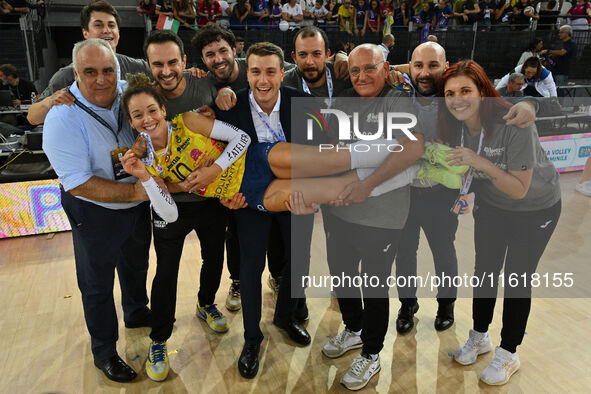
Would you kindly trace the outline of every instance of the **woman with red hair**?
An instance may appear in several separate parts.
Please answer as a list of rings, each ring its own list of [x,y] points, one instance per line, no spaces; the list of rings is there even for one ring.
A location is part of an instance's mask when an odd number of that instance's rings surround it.
[[[504,281],[503,323],[500,346],[496,348],[494,360],[482,373],[481,378],[486,384],[499,385],[506,383],[520,365],[515,348],[522,343],[531,304],[531,284],[539,261],[559,219],[561,209],[560,190],[557,172],[540,145],[535,125],[522,129],[506,125],[502,118],[510,104],[498,95],[481,66],[470,60],[458,62],[443,74],[439,87],[439,95],[445,97],[445,104],[438,108],[441,139],[457,147],[451,151],[450,164],[468,164],[471,168],[464,177],[461,193],[474,192],[476,196],[473,213],[475,224],[475,276],[485,280],[474,288],[473,307],[473,326],[466,344],[456,350],[454,360],[463,365],[473,364],[479,355],[493,350],[488,328],[492,321],[499,279]],[[504,264],[504,276],[498,277]]]

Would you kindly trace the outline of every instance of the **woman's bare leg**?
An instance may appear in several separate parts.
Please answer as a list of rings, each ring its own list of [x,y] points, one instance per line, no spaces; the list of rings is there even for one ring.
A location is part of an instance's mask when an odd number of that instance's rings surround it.
[[[315,203],[321,204],[336,200],[340,194],[348,184],[359,180],[356,171],[350,171],[343,175],[334,177],[318,178],[290,179],[276,179],[268,186],[264,196],[264,205],[266,209],[272,212],[286,211],[285,202],[289,201],[290,195],[295,191],[302,192],[304,201],[308,204]]]
[[[338,150],[333,149],[320,151],[319,146],[314,146],[286,143],[277,143],[270,151],[268,155],[269,164],[275,176],[282,179],[299,178],[337,174],[351,169],[351,161],[350,152],[346,150]]]
[[[366,145],[363,141],[354,143],[348,146],[339,146],[327,145],[311,146],[287,143],[277,143],[268,154],[268,159],[271,169],[277,178],[285,179],[302,178],[338,174],[356,168],[377,168],[393,152],[400,152],[401,145],[395,140],[388,141],[378,140]]]

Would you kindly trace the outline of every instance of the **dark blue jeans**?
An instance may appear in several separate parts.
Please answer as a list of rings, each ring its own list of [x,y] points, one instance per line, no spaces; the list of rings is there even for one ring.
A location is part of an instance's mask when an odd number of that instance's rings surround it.
[[[396,275],[408,277],[417,275],[417,252],[419,244],[420,231],[422,227],[432,252],[436,275],[444,274],[451,277],[457,275],[457,259],[454,244],[458,221],[457,215],[451,213],[450,209],[458,195],[458,191],[446,188],[440,184],[432,188],[425,188],[411,187],[411,200],[409,216],[403,229],[396,259]],[[398,287],[400,301],[405,306],[413,306],[417,301],[416,294],[417,286]],[[452,286],[438,288],[437,300],[442,304],[448,304],[454,301],[457,295],[457,289]],[[407,279],[406,283],[413,281]]]
[[[124,321],[132,321],[144,318],[149,311],[147,307],[148,300],[146,286],[149,250],[151,236],[149,204],[145,202],[133,208],[118,210],[107,209],[92,203],[81,200],[62,190],[61,202],[71,224],[78,284],[81,294],[86,324],[90,334],[93,355],[96,360],[104,360],[117,354],[116,343],[118,336],[118,322],[113,295],[115,269],[117,269],[121,290]]]

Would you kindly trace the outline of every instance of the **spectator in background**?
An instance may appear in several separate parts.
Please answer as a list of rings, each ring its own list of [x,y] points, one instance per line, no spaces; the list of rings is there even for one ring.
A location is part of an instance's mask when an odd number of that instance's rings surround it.
[[[408,23],[411,17],[411,10],[409,5],[407,1],[403,1],[400,3],[400,7],[396,8],[394,12],[394,31],[402,31],[407,30]],[[382,9],[382,20],[384,20],[384,12]]]
[[[0,79],[7,84],[15,100],[13,100],[13,104],[17,106],[25,102],[30,103],[33,96],[37,96],[38,92],[34,84],[30,81],[18,77],[16,66],[9,64],[4,64],[0,66]]]
[[[354,31],[356,36],[360,36],[364,37],[367,29],[368,21],[368,13],[369,7],[366,3],[366,0],[357,0],[356,4],[355,2],[356,15],[354,19]]]
[[[521,73],[512,73],[509,77],[509,79],[506,86],[497,89],[497,92],[503,97],[521,97],[524,95],[521,89],[522,89],[525,83],[525,76]]]
[[[271,4],[269,10],[269,19],[274,30],[278,30],[278,26],[282,18],[282,6],[280,0],[271,0]]]
[[[446,30],[449,22],[453,17],[453,10],[451,6],[447,0],[439,0],[437,4],[434,9],[435,15],[435,21],[436,19],[435,25],[437,30]]]
[[[356,13],[355,7],[351,4],[351,0],[343,0],[342,4],[339,8],[338,12],[339,16],[339,30],[343,32],[347,32],[350,36],[353,34],[354,25],[354,21]]]
[[[432,25],[436,24],[437,20],[436,14],[434,9],[432,3],[428,2],[424,2],[423,5],[422,9],[418,12],[418,15],[422,23],[417,25],[419,26],[423,26],[427,24]]]
[[[415,0],[415,3],[413,4],[411,12],[412,12],[413,16],[418,16],[424,5],[427,1],[425,0]]]
[[[529,30],[531,18],[535,19],[539,19],[539,15],[535,14],[535,9],[530,15],[526,15],[526,8],[531,6],[530,0],[520,0],[513,6],[513,14],[512,23],[519,26],[514,27],[515,30]]]
[[[387,34],[383,37],[382,42],[379,46],[379,47],[382,51],[384,55],[384,60],[386,60],[387,61],[389,56],[390,50],[394,47],[395,43],[395,37],[391,34]]]
[[[326,22],[326,31],[334,31],[338,29],[339,23],[339,17],[338,13],[339,7],[337,0],[328,0],[328,4],[327,4],[326,8],[329,13]]]
[[[546,50],[542,50],[543,44],[543,40],[537,38],[533,38],[529,43],[526,49],[522,54],[517,64],[518,65],[522,64],[529,58],[533,56],[540,58],[548,51]]]
[[[571,15],[571,23],[573,30],[589,30],[589,23],[591,15],[591,5],[589,4],[589,0],[577,0],[577,3],[570,8],[567,12],[568,15]]]
[[[304,18],[301,24],[302,27],[315,25],[314,24],[314,20],[312,16],[312,11],[314,10],[315,6],[315,0],[300,0],[300,6],[301,6],[304,17]]]
[[[525,83],[523,86],[524,95],[534,97],[557,97],[557,92],[556,85],[554,81],[552,73],[544,67],[542,65],[539,58],[535,57],[531,57],[522,64],[514,69],[513,73],[522,73],[525,77]],[[494,89],[499,90],[507,85],[511,74],[506,74]]]
[[[269,8],[267,0],[251,0],[251,16],[248,23],[249,27],[257,28],[262,29],[266,23],[267,18],[269,14],[268,8]]]
[[[240,36],[236,36],[235,48],[236,52],[235,57],[240,58],[245,58],[246,56],[244,49],[245,45],[245,41],[244,37]]]
[[[479,7],[480,9],[479,20],[482,25],[484,25],[484,31],[489,31],[495,19],[495,10],[497,6],[497,0],[479,0]]]
[[[323,5],[323,0],[316,0],[314,8],[311,10],[310,14],[315,26],[324,26],[325,23],[328,16],[329,12]]]
[[[559,14],[559,10],[555,9],[557,4],[556,0],[551,0],[546,4],[546,8],[544,10],[540,10],[539,14],[539,18],[536,30],[555,30],[556,25],[557,21],[557,17]]]
[[[388,15],[394,15],[395,9],[396,9],[395,5],[392,0],[383,0],[380,4],[380,9],[382,13],[382,21],[386,21],[385,20]]]
[[[247,19],[250,13],[251,9],[251,3],[247,0],[238,0],[238,2],[234,5],[232,13],[232,17],[230,21],[231,28],[234,30],[244,30],[247,23]]]
[[[577,45],[571,40],[573,28],[567,24],[559,28],[558,36],[562,43],[563,49],[549,50],[547,55],[552,56],[556,64],[553,70],[556,82],[560,84],[566,84],[568,81],[568,75],[570,71],[570,68],[575,58],[577,51]]]
[[[221,6],[218,1],[214,0],[201,0],[198,6],[198,14],[200,17],[198,23],[200,27],[210,22],[215,22],[218,17],[222,16],[222,11]]]
[[[510,0],[498,0],[497,7],[495,11],[495,25],[496,23],[495,30],[498,31],[510,31],[510,19],[512,15],[513,11]]]
[[[473,24],[477,21],[479,16],[480,10],[477,0],[465,0],[460,2],[456,2],[454,6],[454,15],[458,18],[458,22],[460,26],[464,26],[464,30],[471,30]]]
[[[290,30],[294,30],[300,28],[304,17],[302,9],[300,4],[296,4],[298,0],[289,0],[289,2],[284,4],[282,11],[282,18],[289,23]]]
[[[378,0],[370,0],[370,6],[367,12],[368,18],[368,26],[371,32],[378,33],[380,29],[381,25],[381,14],[380,5]]]
[[[149,18],[152,22],[153,23],[155,23],[157,19],[156,16],[156,4],[155,0],[140,0],[139,2],[139,6],[137,7],[137,11],[140,16],[145,16]]]
[[[158,0],[157,2],[155,14],[159,16],[160,15],[165,15],[168,17],[174,17],[174,12],[172,2],[171,0]]]
[[[194,6],[193,0],[174,0],[172,4],[173,8],[174,18],[180,22],[187,27],[191,27],[195,22],[196,14]]]
[[[232,13],[232,9],[228,2],[225,0],[219,0],[218,2],[220,5],[221,12],[221,16],[217,18],[216,19],[216,23],[217,23],[227,28],[230,28],[230,24],[229,19],[231,17]]]

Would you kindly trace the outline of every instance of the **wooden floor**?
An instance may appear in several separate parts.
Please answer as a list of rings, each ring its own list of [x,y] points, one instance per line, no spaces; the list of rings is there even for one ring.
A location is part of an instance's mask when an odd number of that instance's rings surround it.
[[[333,298],[309,298],[311,319],[307,327],[313,338],[312,344],[306,348],[296,347],[271,324],[273,305],[271,290],[264,284],[262,329],[266,338],[262,344],[260,373],[254,380],[241,379],[236,368],[236,362],[243,344],[242,313],[229,313],[223,307],[229,282],[226,269],[216,301],[228,318],[231,328],[226,334],[215,334],[194,314],[199,270],[199,244],[194,234],[187,238],[179,279],[177,320],[173,334],[168,344],[172,372],[164,383],[151,382],[143,369],[149,343],[149,329],[126,329],[120,323],[118,351],[140,374],[135,383],[121,384],[107,380],[93,365],[89,337],[84,323],[80,295],[77,289],[70,232],[52,236],[36,236],[0,241],[0,308],[3,312],[0,321],[0,393],[32,393],[49,392],[72,393],[119,392],[142,393],[306,393],[345,392],[338,382],[356,353],[351,352],[336,361],[323,357],[320,351],[327,338],[342,329],[338,306]],[[492,388],[479,382],[478,375],[492,359],[492,353],[481,356],[475,365],[463,367],[452,361],[449,354],[466,341],[471,322],[471,300],[463,297],[457,301],[455,326],[442,333],[434,331],[435,299],[421,298],[416,327],[407,335],[398,335],[394,329],[398,300],[392,300],[390,308],[390,327],[381,356],[382,370],[367,388],[365,392],[437,392],[446,393],[467,392],[591,392],[591,302],[590,298],[534,299],[524,342],[518,349],[522,368],[504,387]],[[540,264],[546,271],[567,272],[573,266],[591,264],[591,198],[572,192],[579,173],[560,176],[563,189],[563,213],[557,230]],[[471,216],[461,220],[457,244],[460,265],[467,267],[473,264],[472,227]],[[432,259],[424,239],[421,243],[419,264],[423,273],[432,268]],[[317,224],[313,251],[315,262],[322,258],[323,242],[322,226]],[[495,346],[499,343],[501,305],[499,301],[490,331]],[[155,256],[152,249],[149,283],[154,274]],[[581,289],[588,286],[588,282],[578,284]],[[116,285],[116,300],[121,299]]]

